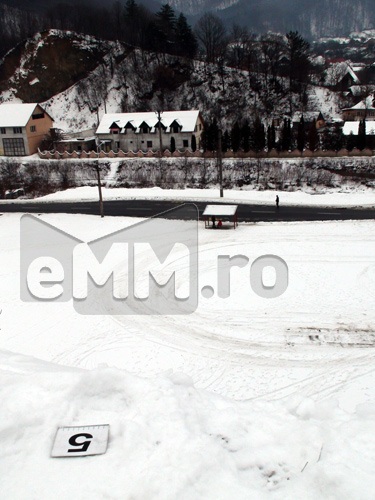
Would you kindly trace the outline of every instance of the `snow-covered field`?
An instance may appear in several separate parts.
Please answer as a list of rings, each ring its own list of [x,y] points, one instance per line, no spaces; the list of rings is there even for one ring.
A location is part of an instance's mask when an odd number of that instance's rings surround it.
[[[343,191],[324,189],[322,193],[297,191],[293,192],[261,191],[250,189],[237,190],[233,189],[224,191],[224,199],[220,200],[219,189],[196,189],[188,188],[183,190],[179,189],[163,189],[158,187],[150,188],[110,188],[102,187],[103,200],[145,199],[149,200],[154,199],[164,200],[217,201],[243,203],[266,204],[274,204],[276,194],[280,195],[280,205],[326,206],[348,207],[375,206],[375,197],[374,190],[367,188]],[[31,200],[26,202],[57,202],[98,201],[98,187],[84,186],[61,191]],[[4,203],[24,203],[26,200],[5,200]],[[0,199],[0,208],[2,202]]]
[[[0,496],[2,500],[68,500],[143,500],[308,499],[373,500],[375,488],[375,332],[374,328],[375,264],[375,221],[243,224],[235,231],[208,231],[199,223],[199,287],[209,284],[215,287],[217,255],[246,255],[252,263],[259,255],[278,254],[289,266],[289,287],[279,299],[261,299],[251,289],[248,269],[232,268],[230,297],[226,299],[200,297],[197,311],[190,316],[83,316],[76,313],[71,303],[22,303],[19,297],[19,214],[3,214],[0,218],[1,299],[0,332]],[[100,424],[111,424],[108,453],[96,457],[61,459],[49,458],[57,426]],[[134,219],[70,215],[43,215],[41,219],[86,241],[138,222]]]

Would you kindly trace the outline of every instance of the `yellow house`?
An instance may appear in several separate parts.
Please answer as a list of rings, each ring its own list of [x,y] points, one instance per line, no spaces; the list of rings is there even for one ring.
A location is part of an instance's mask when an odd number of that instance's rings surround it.
[[[37,103],[26,104],[26,103],[13,103],[9,104],[0,104],[0,156],[24,156],[31,155],[37,152],[40,145],[43,140],[48,134],[53,124],[53,120],[49,114]]]

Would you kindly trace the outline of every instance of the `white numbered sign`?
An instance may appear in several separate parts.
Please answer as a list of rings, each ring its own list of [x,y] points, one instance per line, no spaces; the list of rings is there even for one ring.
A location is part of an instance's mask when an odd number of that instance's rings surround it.
[[[71,457],[97,455],[106,453],[108,444],[109,432],[109,425],[100,425],[68,427],[59,427],[56,434],[54,443],[51,454],[51,457]]]

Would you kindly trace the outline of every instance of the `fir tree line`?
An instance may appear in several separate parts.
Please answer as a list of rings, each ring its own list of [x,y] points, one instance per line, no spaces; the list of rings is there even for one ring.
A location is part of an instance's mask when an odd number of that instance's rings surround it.
[[[355,148],[362,150],[369,146],[369,139],[366,133],[365,119],[358,123],[358,135],[350,135],[345,137],[340,126],[336,125],[324,127],[323,131],[318,131],[315,119],[307,128],[303,115],[297,126],[293,127],[290,118],[285,118],[281,127],[276,127],[274,122],[266,126],[258,116],[252,122],[246,119],[241,122],[236,121],[231,128],[222,131],[222,148],[223,152],[231,151],[235,153],[239,151],[247,152],[252,151],[258,153],[275,149],[279,151],[292,151],[297,149],[301,152],[309,148],[312,152],[322,149],[328,151],[338,151],[344,147],[350,151]],[[201,146],[204,151],[216,151],[218,147],[219,124],[215,118],[206,123],[201,142]]]

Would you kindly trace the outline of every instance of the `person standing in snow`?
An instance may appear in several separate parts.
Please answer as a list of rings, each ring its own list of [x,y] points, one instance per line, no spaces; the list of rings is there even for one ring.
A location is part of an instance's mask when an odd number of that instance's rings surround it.
[[[279,207],[279,197],[280,196],[276,195],[276,201],[275,199],[276,205],[277,210]]]

